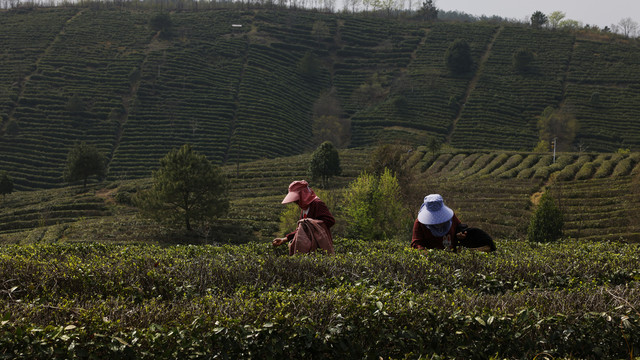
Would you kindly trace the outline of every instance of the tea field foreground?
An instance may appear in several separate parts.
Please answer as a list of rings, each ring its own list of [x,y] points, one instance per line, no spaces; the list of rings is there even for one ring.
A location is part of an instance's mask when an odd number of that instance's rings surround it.
[[[335,238],[336,256],[287,256],[287,250],[260,243],[230,246],[177,246],[93,244],[7,245],[0,247],[0,271],[3,275],[1,299],[0,355],[4,358],[45,359],[96,358],[316,358],[387,359],[506,358],[586,358],[629,359],[640,353],[640,245],[606,242],[584,242],[568,240],[546,245],[499,239],[496,253],[488,254],[467,250],[457,254],[440,251],[418,252],[397,241],[363,241]]]
[[[0,358],[47,359],[92,358],[382,358],[386,359],[507,358],[595,358],[632,359],[640,353],[640,249],[637,216],[640,203],[638,154],[558,154],[555,164],[548,154],[449,150],[434,154],[417,147],[405,155],[405,166],[413,170],[410,185],[414,191],[405,204],[415,212],[426,193],[440,192],[464,222],[487,230],[496,240],[498,252],[488,254],[465,251],[455,254],[438,251],[422,253],[408,248],[410,229],[389,240],[367,242],[343,236],[345,221],[340,211],[342,191],[371,161],[370,149],[354,149],[341,152],[343,174],[333,179],[328,190],[317,189],[339,220],[334,229],[336,256],[287,256],[286,247],[272,248],[268,242],[278,231],[278,216],[287,208],[279,203],[290,181],[306,177],[309,154],[259,161],[222,168],[231,176],[231,213],[198,238],[171,231],[137,216],[137,210],[130,205],[132,193],[149,185],[149,179],[91,184],[86,190],[78,186],[8,194],[2,201],[0,218]],[[526,229],[537,195],[548,190],[559,200],[565,217],[565,238],[547,245],[526,242]]]

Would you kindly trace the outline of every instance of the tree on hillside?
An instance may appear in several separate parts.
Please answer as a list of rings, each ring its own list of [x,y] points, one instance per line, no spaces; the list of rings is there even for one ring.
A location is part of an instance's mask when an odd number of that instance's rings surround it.
[[[335,145],[338,148],[345,148],[349,145],[351,137],[351,122],[349,118],[344,118],[331,115],[327,115],[323,116],[313,118],[312,130],[314,143],[319,144],[328,141]]]
[[[539,29],[546,25],[548,21],[548,19],[546,15],[540,11],[537,11],[532,14],[530,21],[531,19],[531,26],[534,28]]]
[[[86,111],[86,105],[82,99],[78,94],[73,94],[69,99],[66,104],[65,107],[67,111],[75,115],[77,115],[85,111]]]
[[[318,20],[314,22],[311,32],[311,35],[315,38],[317,42],[320,42],[327,38],[331,37],[331,32],[326,22],[319,20]]]
[[[331,88],[330,90],[322,92],[318,98],[314,103],[312,108],[314,117],[327,116],[332,116],[339,117],[343,116],[343,110],[337,92],[336,88]]]
[[[561,22],[565,17],[566,16],[564,12],[559,11],[555,11],[548,15],[548,21],[551,28],[554,29],[558,28]]]
[[[95,146],[86,144],[85,142],[75,143],[70,150],[67,157],[67,161],[63,176],[64,180],[69,182],[79,180],[83,180],[83,187],[86,188],[87,180],[90,176],[95,176],[99,179],[102,179],[106,174],[106,158]]]
[[[159,33],[159,36],[165,38],[170,37],[172,32],[173,24],[171,17],[168,13],[162,12],[155,15],[150,18],[149,23],[151,29]]]
[[[406,160],[406,155],[411,149],[411,147],[397,144],[383,144],[376,147],[371,154],[369,163],[367,168],[367,172],[376,175],[381,175],[387,169],[391,171],[397,177],[401,177],[406,172],[404,167]]]
[[[422,6],[419,11],[420,15],[424,20],[428,21],[432,21],[437,20],[438,16],[438,10],[435,5],[433,0],[427,0],[423,2]]]
[[[638,23],[629,17],[620,20],[618,24],[620,30],[623,36],[628,37],[634,37],[636,34],[638,30]]]
[[[343,110],[335,88],[332,88],[331,90],[323,92],[313,104],[313,119],[312,130],[314,143],[318,146],[328,140],[338,148],[343,148],[349,145],[351,134],[351,124],[350,119],[344,116]]]
[[[375,10],[382,10],[386,13],[387,17],[391,17],[391,14],[392,10],[398,8],[400,4],[395,0],[371,0],[370,3],[374,9]],[[365,2],[368,0],[364,0]]]
[[[441,149],[443,145],[442,141],[435,137],[430,137],[428,141],[426,146],[430,153],[434,155],[438,153]]]
[[[524,48],[519,48],[514,52],[512,60],[513,65],[516,71],[523,73],[529,71],[531,63],[534,61],[535,57],[534,53],[530,49]]]
[[[556,138],[557,150],[566,151],[570,150],[578,129],[578,125],[577,121],[573,115],[567,111],[556,109],[551,106],[548,106],[539,117],[537,125],[539,132],[540,140],[544,141],[548,144]]]
[[[361,0],[344,0],[343,2],[345,11],[348,11],[350,7],[352,13],[355,13],[359,6],[359,5],[363,3],[363,1]]]
[[[323,189],[328,184],[328,180],[332,177],[341,174],[342,170],[340,164],[340,160],[338,152],[331,142],[326,141],[317,148],[312,155],[312,158],[310,162],[308,171],[312,180],[320,179]]]
[[[364,106],[374,104],[380,101],[384,98],[386,91],[383,85],[386,81],[386,77],[384,75],[380,76],[377,72],[372,74],[370,78],[366,82],[362,84],[353,92],[352,97],[354,102],[359,106]]]
[[[311,51],[307,51],[303,57],[300,60],[298,64],[298,70],[301,75],[311,78],[314,78],[320,74],[320,62],[315,55]]]
[[[470,47],[466,40],[462,39],[456,39],[449,47],[446,52],[445,57],[445,64],[452,72],[462,74],[470,71],[472,67],[473,63]]]
[[[208,160],[205,156],[194,151],[190,145],[186,144],[180,148],[171,150],[165,157],[160,160],[160,168],[153,172],[151,188],[141,192],[134,197],[134,203],[140,208],[141,212],[159,222],[174,227],[184,226],[186,230],[191,231],[194,225],[204,225],[227,213],[229,206],[227,195],[228,182],[226,178],[219,169]]]
[[[564,30],[576,30],[582,28],[582,23],[576,20],[570,19],[564,19],[566,20],[562,20],[559,24],[559,28],[563,29]]]
[[[11,193],[12,192],[13,192],[14,183],[12,178],[8,175],[6,171],[2,171],[1,173],[0,171],[0,194],[1,196],[2,194],[3,200],[6,195]]]

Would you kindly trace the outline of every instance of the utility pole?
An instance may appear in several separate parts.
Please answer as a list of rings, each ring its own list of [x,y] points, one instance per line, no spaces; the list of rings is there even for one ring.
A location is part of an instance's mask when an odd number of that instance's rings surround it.
[[[556,157],[556,149],[557,141],[557,137],[554,137],[553,140],[552,144],[553,154],[553,163],[555,163]]]

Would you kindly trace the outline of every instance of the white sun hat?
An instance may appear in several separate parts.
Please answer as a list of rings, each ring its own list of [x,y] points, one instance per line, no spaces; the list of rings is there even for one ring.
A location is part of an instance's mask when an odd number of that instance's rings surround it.
[[[446,206],[441,195],[437,194],[431,194],[426,196],[418,214],[418,221],[423,224],[428,225],[434,225],[444,223],[450,220],[454,214],[453,210]]]

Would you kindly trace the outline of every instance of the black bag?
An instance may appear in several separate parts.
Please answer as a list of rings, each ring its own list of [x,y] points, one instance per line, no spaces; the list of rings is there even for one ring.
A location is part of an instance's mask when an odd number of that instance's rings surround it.
[[[458,245],[471,249],[481,250],[491,252],[495,251],[496,247],[494,242],[491,236],[484,231],[478,228],[469,227],[465,224],[459,224],[456,228],[456,233],[466,233],[465,239],[459,240]]]

